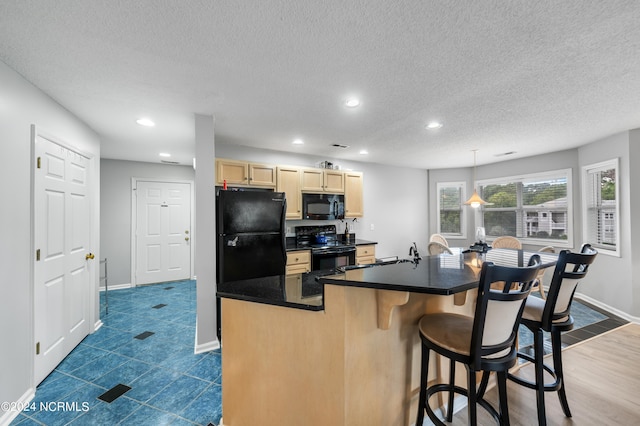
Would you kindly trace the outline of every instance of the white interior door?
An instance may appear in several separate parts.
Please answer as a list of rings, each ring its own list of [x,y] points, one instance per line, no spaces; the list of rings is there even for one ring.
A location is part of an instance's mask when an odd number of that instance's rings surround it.
[[[35,135],[36,167],[34,171],[34,241],[36,252],[34,270],[34,333],[36,348],[34,367],[35,383],[39,384],[90,331],[89,302],[92,288],[86,255],[90,253],[90,207],[87,183],[91,163],[88,158],[40,135]]]
[[[187,183],[159,182],[151,181],[138,181],[135,192],[136,196],[136,272],[135,281],[137,285],[185,279],[191,278],[191,185]]]

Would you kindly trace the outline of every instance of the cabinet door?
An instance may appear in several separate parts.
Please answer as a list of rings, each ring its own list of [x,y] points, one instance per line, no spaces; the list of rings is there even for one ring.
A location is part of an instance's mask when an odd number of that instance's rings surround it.
[[[216,162],[216,185],[223,185],[225,180],[228,185],[248,185],[248,164],[245,162],[241,162],[232,160],[218,159]]]
[[[320,169],[302,169],[302,179],[301,190],[309,192],[324,192],[324,170]]]
[[[328,170],[324,170],[324,191],[332,193],[344,193],[345,189],[344,173],[340,171]]]
[[[293,167],[277,167],[277,191],[286,193],[285,194],[287,202],[286,219],[302,219],[301,186],[301,172],[299,168]]]
[[[363,174],[360,172],[344,172],[345,180],[345,217],[363,217]]]
[[[271,165],[257,164],[249,164],[249,185],[272,187],[276,187],[276,167]]]

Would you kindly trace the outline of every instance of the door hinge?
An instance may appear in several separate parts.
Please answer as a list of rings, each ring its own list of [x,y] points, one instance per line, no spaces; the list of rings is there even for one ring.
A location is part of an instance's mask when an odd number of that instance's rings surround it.
[[[40,261],[40,249],[37,249],[36,252],[36,261]]]
[[[41,157],[37,157],[37,168],[40,169],[41,167]]]
[[[36,355],[39,355],[40,353],[40,342],[37,342],[36,345]]]

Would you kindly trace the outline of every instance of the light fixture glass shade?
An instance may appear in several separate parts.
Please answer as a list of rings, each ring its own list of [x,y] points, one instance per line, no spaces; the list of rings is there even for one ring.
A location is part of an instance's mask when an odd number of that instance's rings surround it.
[[[481,205],[489,205],[493,204],[485,201],[479,196],[475,187],[474,187],[474,191],[472,195],[464,204],[469,205],[473,208],[477,208]],[[476,183],[476,158],[477,150],[473,150],[474,155],[473,178],[473,182],[475,186]]]
[[[474,191],[471,197],[463,204],[468,205],[469,205],[473,208],[477,208],[481,205],[489,204],[481,198],[478,194],[476,189],[474,189]]]

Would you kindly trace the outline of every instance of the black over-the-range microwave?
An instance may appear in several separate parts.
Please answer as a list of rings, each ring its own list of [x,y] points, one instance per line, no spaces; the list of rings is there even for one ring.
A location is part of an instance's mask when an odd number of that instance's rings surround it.
[[[303,219],[316,220],[327,220],[344,219],[344,195],[340,194],[309,194],[305,193],[302,200],[303,204]]]

